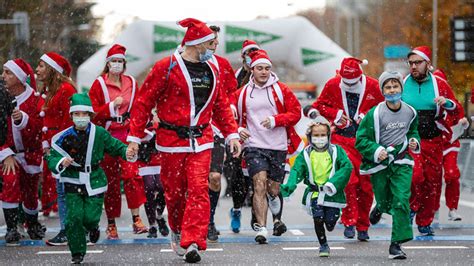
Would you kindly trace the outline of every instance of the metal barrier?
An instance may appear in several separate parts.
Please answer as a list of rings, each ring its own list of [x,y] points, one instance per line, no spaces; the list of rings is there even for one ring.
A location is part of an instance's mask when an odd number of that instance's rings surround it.
[[[460,183],[461,181],[461,188],[468,188],[474,190],[474,139],[461,139],[461,148],[458,155],[458,164],[461,174]]]

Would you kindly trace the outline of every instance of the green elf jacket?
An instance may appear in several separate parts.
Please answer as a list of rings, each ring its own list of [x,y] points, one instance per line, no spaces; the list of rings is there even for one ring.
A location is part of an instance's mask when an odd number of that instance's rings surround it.
[[[65,158],[72,158],[60,145],[59,141],[62,135],[74,128],[70,127],[52,137],[52,145],[50,154],[47,158],[48,168],[55,174],[59,176],[61,182],[76,184],[84,184],[90,197],[91,196],[103,193],[107,190],[107,178],[104,172],[99,166],[104,157],[104,153],[114,156],[120,156],[126,160],[126,154],[127,146],[120,141],[112,137],[104,128],[95,125],[91,123],[90,126],[86,157],[86,165],[82,166],[74,162],[71,166],[82,167],[83,171],[75,170],[71,167],[60,169],[59,167]]]
[[[314,191],[319,191],[318,200],[318,205],[330,207],[341,208],[346,207],[346,203],[344,189],[349,180],[353,167],[344,150],[339,146],[331,143],[328,148],[329,153],[332,159],[332,170],[330,174],[329,179],[323,186],[319,187],[314,181],[311,164],[310,154],[313,149],[311,145],[307,146],[297,157],[291,170],[287,183],[280,186],[280,190],[283,197],[289,197],[294,191],[299,183],[303,180],[306,187],[302,201],[303,204],[307,212],[311,215],[311,198]]]
[[[418,144],[418,149],[412,152],[416,153],[420,153],[420,139],[417,128],[418,126],[418,119],[416,110],[409,105],[403,102],[402,104],[408,105],[415,115],[411,121],[407,135],[405,137],[404,142],[398,145],[385,147],[379,143],[380,137],[379,114],[380,106],[387,103],[383,102],[372,108],[364,117],[359,126],[356,136],[356,141],[355,148],[359,151],[363,158],[360,168],[360,175],[367,175],[375,173],[387,168],[391,164],[409,165],[413,166],[414,164],[413,158],[408,154],[408,143],[410,139],[414,139]],[[380,162],[379,162],[378,157],[380,153],[384,148],[388,153],[388,158]]]

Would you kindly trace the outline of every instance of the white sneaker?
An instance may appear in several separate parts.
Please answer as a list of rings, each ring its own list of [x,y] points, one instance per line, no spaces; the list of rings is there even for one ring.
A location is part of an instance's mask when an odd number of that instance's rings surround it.
[[[462,217],[458,214],[456,209],[451,209],[448,214],[448,220],[453,221],[461,221],[462,219]]]
[[[186,250],[180,246],[180,243],[181,237],[180,233],[176,233],[172,231],[171,232],[170,236],[171,238],[171,247],[173,251],[175,251],[178,256],[183,256],[186,252]]]
[[[265,226],[260,226],[256,224],[255,227],[257,229],[257,233],[255,239],[256,242],[260,244],[265,244],[267,243],[268,231]]]

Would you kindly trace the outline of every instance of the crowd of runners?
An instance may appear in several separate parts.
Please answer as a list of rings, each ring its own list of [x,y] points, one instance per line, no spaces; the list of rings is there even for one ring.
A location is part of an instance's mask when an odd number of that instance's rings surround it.
[[[187,262],[199,262],[208,242],[218,242],[220,233],[214,223],[216,215],[231,215],[231,231],[238,234],[241,229],[241,213],[246,201],[252,204],[251,224],[258,244],[268,243],[269,233],[279,237],[288,230],[283,220],[283,198],[291,195],[301,181],[306,186],[302,203],[313,220],[321,257],[329,257],[330,251],[325,231],[332,231],[339,220],[344,226],[344,237],[369,241],[369,226],[379,222],[383,213],[393,216],[389,258],[406,259],[400,244],[413,239],[413,222],[421,235],[435,235],[432,224],[440,205],[443,177],[446,184],[446,204],[449,209],[449,220],[462,220],[457,211],[460,189],[457,155],[460,146],[455,128],[467,128],[469,123],[442,70],[434,70],[431,64],[431,49],[426,46],[415,47],[406,57],[410,74],[404,77],[398,72],[384,71],[378,79],[367,76],[362,68],[366,61],[351,57],[344,58],[334,77],[328,80],[315,102],[302,108],[294,93],[272,70],[273,65],[270,55],[253,40],[243,41],[241,52],[242,65],[235,73],[228,60],[215,54],[219,41],[219,26],[208,26],[195,18],[180,20],[178,24],[187,29],[181,44],[172,54],[156,62],[141,86],[127,72],[126,47],[115,43],[108,51],[102,72],[93,83],[87,94],[78,93],[71,76],[71,67],[67,59],[53,51],[40,56],[36,69],[22,59],[12,59],[3,64],[2,118],[5,126],[2,130],[0,152],[2,189],[0,198],[7,227],[5,241],[7,246],[20,246],[22,225],[32,240],[43,240],[47,229],[38,221],[39,211],[45,217],[59,215],[60,233],[45,242],[49,245],[69,245],[73,263],[83,262],[88,240],[94,244],[100,237],[99,223],[104,207],[107,220],[106,239],[120,239],[115,220],[121,216],[121,193],[125,194],[127,205],[132,215],[133,232],[153,238],[169,236],[173,250]],[[224,213],[216,213],[223,175],[228,181],[234,207]],[[303,115],[311,119],[304,136],[297,135],[295,127]],[[138,212],[144,204],[148,226],[144,223]],[[272,221],[267,221],[268,210],[272,215]],[[295,157],[291,168],[288,160]],[[163,215],[166,207],[168,222]]]

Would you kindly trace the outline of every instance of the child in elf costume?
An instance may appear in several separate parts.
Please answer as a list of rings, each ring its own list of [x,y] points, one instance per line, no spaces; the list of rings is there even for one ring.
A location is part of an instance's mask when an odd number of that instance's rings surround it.
[[[97,242],[100,236],[99,225],[105,193],[107,189],[107,179],[99,164],[103,159],[105,153],[111,155],[129,159],[126,155],[127,146],[120,141],[112,137],[104,128],[94,125],[90,121],[94,113],[89,97],[85,94],[74,94],[71,98],[71,106],[69,111],[74,125],[55,135],[52,139],[51,152],[47,159],[49,169],[60,176],[60,181],[64,183],[67,209],[66,224],[66,231],[69,246],[72,256],[72,264],[81,263],[86,252],[86,230],[89,230],[89,238],[92,243]]]
[[[372,108],[363,119],[356,134],[356,147],[363,157],[360,174],[370,174],[374,192],[377,203],[374,213],[371,217],[372,224],[377,223],[383,213],[391,214],[393,221],[391,244],[389,248],[389,259],[406,259],[406,255],[401,249],[401,244],[411,240],[413,236],[412,228],[410,222],[410,209],[409,200],[411,193],[411,185],[414,161],[408,152],[409,148],[415,153],[420,153],[420,139],[417,128],[418,124],[417,113],[415,109],[401,100],[403,88],[403,76],[397,72],[384,72],[379,78],[379,85],[386,100]]]
[[[330,142],[330,123],[323,116],[317,116],[309,126],[306,133],[309,144],[297,157],[291,170],[288,182],[280,187],[283,197],[287,197],[291,195],[302,180],[307,185],[302,202],[309,214],[313,217],[316,234],[320,245],[319,252],[319,257],[328,257],[330,252],[325,233],[324,225],[329,232],[333,230],[340,215],[342,208],[346,207],[346,202],[344,189],[349,180],[353,167],[347,156],[346,152],[339,146]]]

